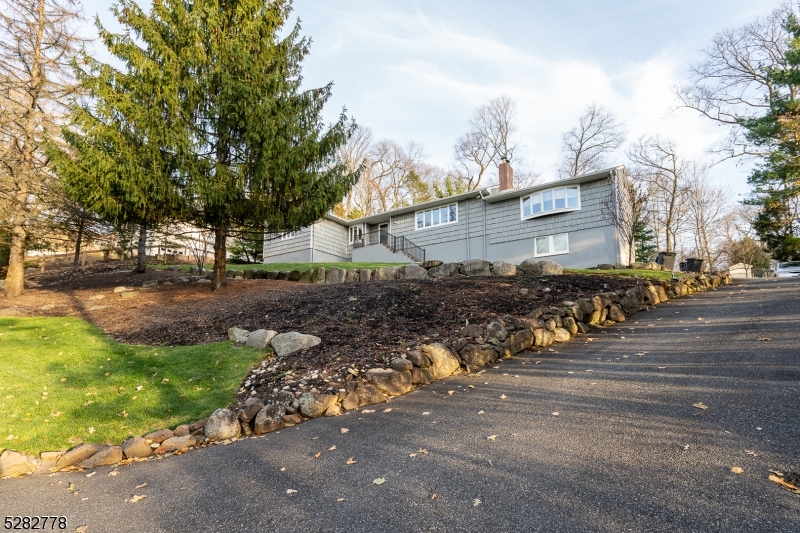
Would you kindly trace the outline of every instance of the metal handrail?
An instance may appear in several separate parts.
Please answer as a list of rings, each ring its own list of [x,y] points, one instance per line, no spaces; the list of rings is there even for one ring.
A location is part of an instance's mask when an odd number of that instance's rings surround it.
[[[395,236],[384,230],[377,230],[360,235],[355,238],[352,247],[357,248],[378,244],[382,244],[394,252],[404,252],[412,257],[416,260],[421,262],[425,262],[425,250],[403,236]]]

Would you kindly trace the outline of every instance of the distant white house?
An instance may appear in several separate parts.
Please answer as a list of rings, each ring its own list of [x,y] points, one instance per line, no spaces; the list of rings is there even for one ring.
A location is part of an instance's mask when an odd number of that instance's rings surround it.
[[[289,235],[265,235],[263,258],[264,263],[287,262],[407,262],[431,260],[458,262],[472,259],[501,260],[517,264],[529,258],[551,259],[566,267],[591,267],[601,264],[628,264],[628,246],[613,221],[611,209],[624,209],[619,199],[626,176],[624,167],[620,166],[582,176],[523,189],[513,189],[513,171],[507,162],[500,166],[500,185],[351,220],[345,220],[329,214],[313,224]]]
[[[730,274],[732,278],[744,279],[753,277],[753,266],[748,264],[742,263],[737,263],[729,267]]]

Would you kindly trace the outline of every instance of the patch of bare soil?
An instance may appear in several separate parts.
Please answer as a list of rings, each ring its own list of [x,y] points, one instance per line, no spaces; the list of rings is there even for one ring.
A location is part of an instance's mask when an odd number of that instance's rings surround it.
[[[130,343],[162,345],[188,345],[226,340],[228,328],[235,326],[249,330],[272,329],[280,332],[297,331],[321,337],[321,345],[269,363],[271,370],[252,377],[259,397],[272,394],[275,388],[294,390],[339,390],[347,379],[349,368],[361,370],[386,365],[388,361],[420,343],[455,340],[466,322],[483,323],[508,315],[522,317],[534,310],[602,292],[631,288],[635,280],[617,276],[566,274],[562,276],[385,281],[351,284],[315,286],[275,280],[232,280],[226,289],[214,292],[183,273],[164,271],[135,275],[127,271],[98,267],[98,271],[76,275],[62,272],[41,279],[41,287],[10,303],[30,315],[79,316],[96,325],[119,340]],[[135,298],[123,299],[112,291],[117,286],[137,287],[150,280],[159,281],[159,286],[140,292]]]

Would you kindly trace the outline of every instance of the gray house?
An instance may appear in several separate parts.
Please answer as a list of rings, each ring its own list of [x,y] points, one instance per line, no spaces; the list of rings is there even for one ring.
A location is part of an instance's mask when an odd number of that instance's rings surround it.
[[[613,210],[621,209],[625,202],[620,202],[621,184],[626,179],[624,167],[617,167],[578,177],[519,190],[513,188],[513,172],[506,162],[500,165],[500,185],[352,220],[344,220],[330,214],[310,226],[292,234],[266,237],[264,247],[264,262],[408,262],[438,259],[447,262],[458,262],[470,259],[501,260],[518,264],[526,259],[536,257],[551,259],[566,267],[589,267],[601,264],[627,263],[628,254],[627,245],[614,223]]]

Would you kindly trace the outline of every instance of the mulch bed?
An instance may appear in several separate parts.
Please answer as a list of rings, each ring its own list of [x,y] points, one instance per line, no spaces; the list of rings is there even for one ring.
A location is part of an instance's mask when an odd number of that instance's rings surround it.
[[[389,360],[424,342],[455,340],[467,320],[471,323],[485,323],[505,315],[524,316],[537,308],[557,305],[601,292],[631,288],[636,280],[617,276],[567,274],[549,277],[471,278],[389,281],[323,286],[314,286],[276,280],[251,280],[231,281],[225,290],[211,292],[208,285],[176,282],[184,273],[168,272],[150,272],[140,275],[99,266],[96,271],[75,275],[64,272],[43,277],[40,288],[13,302],[15,306],[24,307],[28,315],[81,316],[121,341],[135,344],[182,345],[216,342],[227,339],[227,328],[235,326],[249,330],[270,329],[280,332],[297,331],[318,336],[323,341],[319,346],[288,356],[277,370],[258,375],[257,389],[259,396],[287,386],[292,390],[339,389],[348,375],[347,368],[364,369],[386,365]],[[175,282],[172,286],[161,285],[131,300],[122,300],[111,291],[118,285],[137,286],[147,279]],[[97,305],[109,305],[105,309],[93,311],[81,309],[79,303],[95,295],[106,295]],[[51,311],[39,311],[46,304],[56,305]],[[294,373],[284,379],[277,378],[291,369]],[[520,289],[529,289],[525,296]]]

